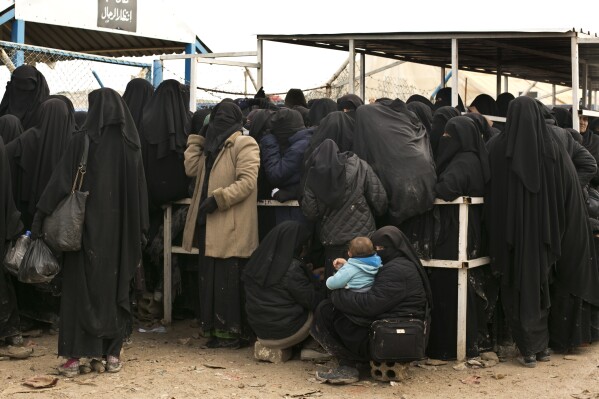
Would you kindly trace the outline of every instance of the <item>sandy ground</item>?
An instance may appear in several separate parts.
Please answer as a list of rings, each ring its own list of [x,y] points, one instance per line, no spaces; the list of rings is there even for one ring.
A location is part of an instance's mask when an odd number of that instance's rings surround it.
[[[37,337],[26,338],[27,343],[34,346],[34,356],[24,360],[0,360],[0,398],[128,398],[180,399],[185,398],[398,398],[575,398],[583,399],[599,398],[599,344],[580,349],[576,354],[567,356],[554,354],[551,362],[541,363],[534,369],[526,369],[512,359],[490,368],[453,370],[454,362],[442,366],[410,367],[408,380],[394,384],[378,382],[366,376],[358,383],[346,386],[333,386],[315,382],[314,375],[316,370],[328,366],[299,361],[297,357],[281,365],[259,362],[254,359],[252,348],[236,350],[224,349],[200,349],[205,339],[197,338],[197,330],[189,326],[189,321],[181,321],[168,328],[167,333],[134,333],[132,345],[125,349],[123,370],[118,374],[92,373],[69,379],[61,377],[53,389],[32,390],[21,384],[31,376],[57,374],[54,368],[62,362],[56,355],[56,336],[47,334]]]

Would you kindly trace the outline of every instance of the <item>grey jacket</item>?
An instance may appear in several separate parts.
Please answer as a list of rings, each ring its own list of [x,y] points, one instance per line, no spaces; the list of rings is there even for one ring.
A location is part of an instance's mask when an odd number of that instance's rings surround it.
[[[374,216],[380,216],[386,212],[388,203],[386,192],[380,180],[370,166],[353,153],[347,160],[346,169],[345,201],[339,209],[329,209],[321,202],[317,200],[313,192],[306,186],[304,192],[301,208],[305,216],[312,221],[319,221],[321,226],[320,233],[320,239],[323,245],[329,246],[334,245],[344,245],[357,236],[368,236],[376,230]]]

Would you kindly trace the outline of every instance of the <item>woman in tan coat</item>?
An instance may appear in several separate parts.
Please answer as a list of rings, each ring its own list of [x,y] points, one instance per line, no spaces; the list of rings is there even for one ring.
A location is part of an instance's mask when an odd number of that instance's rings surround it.
[[[197,178],[184,232],[183,247],[189,251],[196,236],[199,250],[200,318],[203,334],[212,338],[207,342],[208,347],[240,347],[240,337],[243,331],[243,291],[240,278],[245,264],[258,244],[257,201],[257,178],[260,162],[259,147],[253,138],[242,135],[242,112],[235,103],[224,102],[217,105],[211,113],[210,123],[203,127],[199,135],[189,135],[188,147],[185,153],[185,168],[188,176]]]

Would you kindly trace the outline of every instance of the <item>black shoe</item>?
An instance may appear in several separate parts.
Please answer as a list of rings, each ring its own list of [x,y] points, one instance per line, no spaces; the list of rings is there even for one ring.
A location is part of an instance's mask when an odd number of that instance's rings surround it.
[[[211,337],[203,346],[203,347],[211,349],[217,348],[221,347],[219,339],[215,337]]]
[[[540,362],[549,362],[551,359],[551,353],[549,349],[548,348],[536,354],[536,360]]]
[[[532,368],[536,367],[537,363],[536,355],[530,355],[526,356],[522,356],[518,358],[518,361],[524,366],[528,368]]]
[[[239,338],[231,339],[226,339],[220,338],[218,339],[220,346],[218,347],[222,348],[235,349],[239,349],[242,347],[242,343],[240,339]]]
[[[345,366],[341,366],[337,368],[329,370],[328,372],[318,371],[316,373],[316,379],[320,381],[327,382],[331,384],[349,384],[354,383],[359,381],[359,373],[357,369],[353,367]]]

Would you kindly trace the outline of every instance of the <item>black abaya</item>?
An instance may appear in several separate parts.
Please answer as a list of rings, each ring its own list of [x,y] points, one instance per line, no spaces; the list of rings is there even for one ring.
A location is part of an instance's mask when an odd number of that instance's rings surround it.
[[[152,85],[148,80],[141,78],[134,78],[127,85],[123,95],[123,99],[128,107],[137,129],[140,130],[143,117],[143,112],[146,105],[148,104],[154,93],[154,89]]]
[[[0,136],[3,140],[5,145],[6,145],[18,137],[23,133],[23,128],[19,119],[15,116],[10,114],[5,115],[0,117]]]
[[[68,149],[52,175],[51,179],[38,204],[39,211],[49,215],[61,200],[70,192],[83,149],[84,135],[88,135],[90,141],[87,168],[82,190],[90,192],[86,205],[86,212],[83,230],[82,247],[80,251],[64,253],[63,274],[63,287],[58,348],[58,355],[68,357],[96,357],[107,355],[118,357],[130,311],[129,288],[137,267],[141,261],[141,249],[142,237],[148,227],[148,212],[145,181],[139,140],[134,123],[125,103],[113,89],[99,89],[89,93],[89,113],[83,131],[74,135]]]
[[[7,82],[5,94],[0,103],[0,115],[11,114],[17,116],[21,121],[24,130],[26,130],[38,124],[40,119],[41,105],[49,96],[49,89],[45,77],[34,67],[30,65],[21,65],[14,70],[11,77],[11,81]]]

